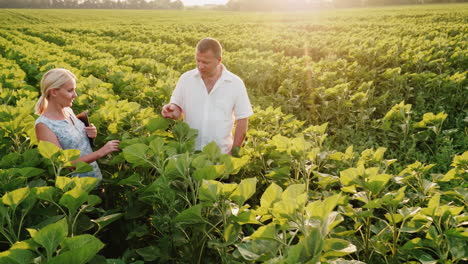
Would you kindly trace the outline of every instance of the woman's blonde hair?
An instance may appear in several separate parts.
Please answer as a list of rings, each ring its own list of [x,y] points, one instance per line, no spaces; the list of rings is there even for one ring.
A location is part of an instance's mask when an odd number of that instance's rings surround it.
[[[35,109],[35,113],[39,115],[45,112],[47,108],[49,93],[50,90],[59,88],[72,79],[76,81],[76,76],[68,70],[63,68],[55,68],[48,71],[43,75],[40,83],[41,95],[36,104]]]

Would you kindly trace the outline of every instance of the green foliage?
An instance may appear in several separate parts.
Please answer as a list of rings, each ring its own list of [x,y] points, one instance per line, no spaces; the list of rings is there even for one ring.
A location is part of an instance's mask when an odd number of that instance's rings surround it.
[[[464,263],[468,257],[466,246],[467,167],[468,162],[466,120],[466,9],[464,5],[362,10],[315,14],[237,14],[184,12],[183,20],[177,12],[119,11],[118,20],[112,12],[98,10],[70,11],[47,10],[47,15],[41,11],[19,10],[0,11],[0,243],[0,263],[377,263]],[[244,80],[255,108],[244,145],[232,156],[222,153],[214,141],[200,150],[194,150],[197,131],[180,121],[170,121],[158,115],[161,106],[167,103],[181,73],[194,68],[193,50],[198,40],[208,35],[215,36],[223,45],[223,64]],[[76,74],[78,95],[73,107],[76,113],[87,109],[99,132],[95,142],[99,147],[111,139],[119,139],[121,151],[98,160],[105,179],[67,177],[90,169],[86,163],[75,162],[80,153],[75,150],[65,150],[35,139],[33,107],[38,95],[39,80],[44,72],[53,67],[65,67]],[[209,28],[200,23],[207,14],[210,18]]]

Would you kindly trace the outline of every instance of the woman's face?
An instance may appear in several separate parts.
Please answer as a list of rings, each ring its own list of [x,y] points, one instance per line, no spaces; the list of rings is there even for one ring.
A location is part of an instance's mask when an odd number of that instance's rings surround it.
[[[55,99],[58,104],[62,107],[71,107],[75,98],[77,97],[76,90],[76,82],[73,78],[71,80],[67,82],[59,88],[55,90]]]

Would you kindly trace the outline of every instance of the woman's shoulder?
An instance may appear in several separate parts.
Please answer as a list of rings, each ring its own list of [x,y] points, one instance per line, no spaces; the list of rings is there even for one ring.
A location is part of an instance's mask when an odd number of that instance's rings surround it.
[[[47,119],[44,115],[40,115],[35,121],[35,125],[39,124],[40,123],[47,123],[49,119]]]

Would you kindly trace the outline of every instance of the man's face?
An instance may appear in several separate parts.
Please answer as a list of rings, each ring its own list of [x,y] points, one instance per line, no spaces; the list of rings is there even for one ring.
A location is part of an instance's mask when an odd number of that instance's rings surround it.
[[[211,50],[209,50],[205,52],[201,52],[197,51],[196,54],[196,58],[197,68],[202,76],[203,77],[210,77],[214,76],[217,72],[217,68],[218,66],[221,62],[221,58],[216,58]]]

